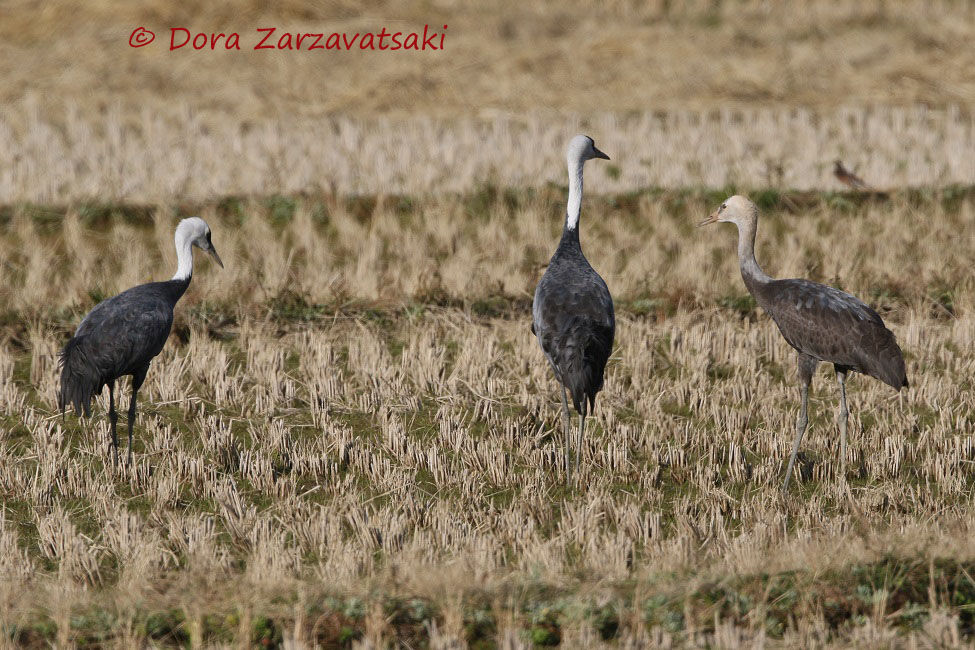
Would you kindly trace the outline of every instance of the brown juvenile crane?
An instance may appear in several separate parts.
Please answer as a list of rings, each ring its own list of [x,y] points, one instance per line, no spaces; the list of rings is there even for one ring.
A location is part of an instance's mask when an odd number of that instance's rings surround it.
[[[841,469],[845,477],[847,419],[848,415],[845,385],[847,373],[853,371],[877,378],[897,390],[908,386],[903,356],[894,336],[875,311],[852,295],[821,284],[802,279],[773,279],[764,273],[755,260],[754,247],[758,217],[758,208],[747,198],[736,195],[728,199],[700,225],[721,222],[735,223],[739,232],[738,253],[740,269],[745,285],[757,302],[771,317],[788,343],[797,350],[801,398],[801,408],[796,427],[796,438],[788,463],[782,489],[787,489],[797,452],[807,424],[808,392],[815,369],[820,362],[833,363],[840,388],[839,424],[841,441]]]

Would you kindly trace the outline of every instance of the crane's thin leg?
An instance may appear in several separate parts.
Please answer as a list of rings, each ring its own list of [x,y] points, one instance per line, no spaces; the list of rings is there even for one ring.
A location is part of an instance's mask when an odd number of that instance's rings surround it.
[[[840,434],[840,439],[841,475],[845,481],[846,473],[847,445],[847,428],[849,411],[847,406],[845,384],[847,373],[846,369],[841,370],[837,368],[837,377],[840,389],[840,407],[838,415]]]
[[[146,369],[133,375],[132,380],[132,393],[128,413],[128,464],[132,465],[133,428],[136,417],[137,394],[146,376]]]
[[[789,459],[782,489],[786,493],[793,468],[795,459],[808,422],[807,412],[808,402],[808,394],[809,384],[803,383],[800,388],[801,392],[801,408],[796,427],[796,436],[792,452]]]
[[[581,409],[579,415],[579,426],[577,439],[575,463],[575,470],[576,480],[578,480],[580,469],[580,461],[582,453],[583,438],[585,422],[587,414],[587,407],[586,398],[584,397],[581,403]]]
[[[568,483],[571,478],[570,451],[570,414],[567,402],[567,395],[565,385],[560,382],[562,390],[563,427],[564,433],[564,444],[565,466],[567,481]]]
[[[810,357],[800,355],[798,361],[798,371],[800,382],[801,406],[800,413],[796,425],[796,436],[792,452],[789,459],[783,484],[782,491],[786,492],[800,444],[808,423],[808,393],[814,371],[818,362]]]
[[[117,414],[115,408],[114,390],[115,384],[114,379],[108,383],[110,399],[109,415],[112,443],[112,447],[115,465],[117,466],[119,462],[117,432],[116,428],[117,420]]]

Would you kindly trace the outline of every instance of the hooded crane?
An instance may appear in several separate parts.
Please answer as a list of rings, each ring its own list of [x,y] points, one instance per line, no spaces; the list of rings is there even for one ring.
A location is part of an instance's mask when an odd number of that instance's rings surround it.
[[[884,324],[878,313],[852,295],[821,284],[802,279],[775,280],[765,274],[756,261],[754,247],[758,217],[758,208],[747,198],[736,195],[726,201],[700,225],[721,222],[735,223],[739,232],[738,253],[740,269],[745,285],[757,302],[773,319],[785,339],[798,353],[798,371],[800,382],[801,408],[796,427],[796,438],[788,463],[782,489],[786,491],[800,443],[807,425],[808,392],[815,369],[820,362],[833,363],[840,390],[839,424],[841,440],[841,475],[845,475],[847,419],[848,415],[845,384],[847,373],[854,371],[871,376],[882,381],[898,391],[908,385],[903,357],[894,335]]]
[[[533,303],[533,320],[532,329],[562,388],[562,403],[565,444],[565,463],[567,476],[571,477],[570,454],[570,417],[566,395],[567,390],[580,417],[575,462],[578,471],[586,415],[593,409],[596,395],[602,388],[604,369],[611,352],[615,328],[613,301],[605,283],[588,262],[581,249],[578,228],[583,188],[583,165],[586,160],[597,158],[609,160],[608,156],[596,148],[592,139],[584,135],[577,135],[569,143],[566,155],[569,179],[569,190],[566,220],[560,242],[535,292]]]
[[[115,380],[127,375],[132,375],[132,394],[128,412],[128,462],[132,461],[132,442],[138,392],[145,378],[152,359],[162,350],[171,330],[174,307],[189,285],[193,269],[193,245],[209,253],[222,268],[222,263],[212,243],[210,229],[204,220],[196,217],[181,220],[174,233],[179,267],[171,280],[139,285],[97,304],[80,323],[73,337],[64,348],[60,356],[61,371],[59,405],[63,417],[67,405],[72,405],[77,415],[90,416],[90,403],[93,396],[100,393],[106,384],[109,388],[109,413],[114,461],[118,463],[117,415],[115,409]]]

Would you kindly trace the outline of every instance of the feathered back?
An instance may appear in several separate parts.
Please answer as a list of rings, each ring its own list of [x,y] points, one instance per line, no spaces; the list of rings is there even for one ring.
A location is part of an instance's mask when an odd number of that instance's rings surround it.
[[[63,411],[68,404],[74,405],[76,414],[83,410],[86,416],[90,415],[90,402],[93,395],[100,393],[104,385],[122,376],[144,371],[150,362],[161,350],[170,332],[173,320],[173,307],[186,289],[189,283],[188,279],[142,284],[96,305],[79,326],[74,336],[66,345],[61,355],[61,388],[60,405]]]
[[[854,296],[828,286],[801,279],[772,280],[764,285],[750,286],[759,303],[772,317],[787,342],[798,351],[821,361],[833,363],[876,378],[899,390],[908,385],[904,360],[894,334],[885,325],[879,314]]]
[[[604,370],[611,353],[615,331],[615,317],[612,299],[606,284],[586,260],[579,247],[577,231],[565,229],[560,244],[536,290],[533,305],[533,331],[558,378],[570,392],[576,411],[585,402],[592,412],[596,394],[602,389]]]

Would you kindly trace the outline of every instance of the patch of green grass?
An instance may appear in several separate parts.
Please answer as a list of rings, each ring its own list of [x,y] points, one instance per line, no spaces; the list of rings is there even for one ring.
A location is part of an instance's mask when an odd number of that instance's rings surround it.
[[[268,648],[278,648],[282,646],[283,640],[282,630],[275,620],[266,616],[260,615],[253,619],[252,626],[252,643],[258,646]]]
[[[812,574],[797,570],[726,577],[718,582],[695,580],[693,574],[666,579],[655,589],[651,583],[624,583],[611,587],[597,607],[574,593],[570,587],[530,583],[518,585],[508,596],[515,624],[520,626],[526,639],[538,647],[559,645],[564,627],[571,624],[589,624],[605,642],[617,638],[622,624],[622,615],[638,607],[646,627],[657,627],[681,639],[691,615],[698,632],[713,632],[716,619],[746,628],[759,624],[772,638],[781,639],[794,620],[808,611],[820,611],[833,634],[861,624],[878,610],[903,629],[919,629],[929,617],[932,588],[942,606],[951,607],[959,614],[965,639],[975,631],[975,564],[943,558],[927,561],[918,558],[886,556],[878,560]],[[429,622],[439,620],[442,615],[436,602],[428,598],[390,595],[366,598],[328,595],[327,590],[308,601],[305,618],[308,636],[324,646],[343,647],[364,636],[367,612],[378,602],[393,638],[414,647],[424,644]],[[153,643],[184,646],[190,642],[186,615],[178,608],[136,611],[137,632]],[[117,638],[117,615],[95,605],[70,616],[72,637],[84,645],[110,643]],[[462,613],[466,640],[471,648],[490,644],[497,629],[492,601],[475,591],[469,594]],[[284,628],[294,622],[274,611],[257,611],[250,620],[249,642],[262,647],[281,647]],[[48,616],[38,613],[30,622],[7,628],[8,637],[23,642],[49,642],[57,636],[57,627]],[[239,616],[214,612],[203,614],[204,638],[231,644],[239,630]],[[274,601],[284,606],[293,601],[291,597],[281,596]],[[633,600],[634,593],[647,593],[651,593],[638,603]]]
[[[317,319],[327,312],[327,306],[309,303],[305,296],[291,289],[284,289],[277,295],[270,299],[267,303],[269,311],[277,319],[292,321],[309,321]]]
[[[144,620],[144,634],[148,639],[164,643],[170,643],[183,646],[189,643],[189,633],[185,626],[186,618],[182,610],[174,608],[172,609],[150,613]]]
[[[272,226],[281,227],[292,221],[299,202],[295,197],[275,195],[267,198],[265,201],[271,220]]]
[[[619,616],[617,610],[612,605],[606,604],[594,609],[591,614],[593,626],[603,641],[609,641],[613,639],[618,635],[620,624]]]
[[[747,316],[753,313],[757,310],[757,303],[754,297],[749,293],[747,294],[741,294],[724,296],[718,299],[718,305],[726,309],[733,311],[742,317]]]
[[[28,624],[22,625],[6,623],[0,624],[0,633],[19,647],[26,648],[54,647],[57,636],[58,626],[49,616],[43,613],[39,613]]]

